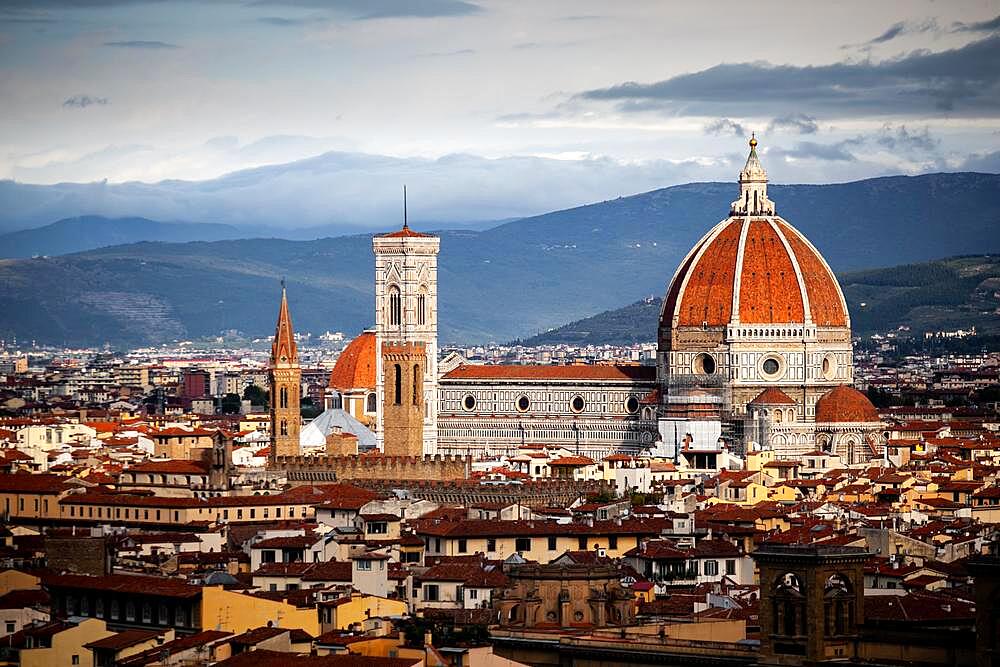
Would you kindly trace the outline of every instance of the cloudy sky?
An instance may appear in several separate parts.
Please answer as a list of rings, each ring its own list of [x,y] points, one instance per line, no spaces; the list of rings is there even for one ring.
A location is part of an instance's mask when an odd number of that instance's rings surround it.
[[[399,181],[425,171],[465,209],[434,209],[433,218],[487,218],[530,213],[692,180],[732,179],[745,155],[747,133],[757,131],[772,179],[783,182],[834,182],[887,174],[969,169],[1000,172],[1000,1],[834,2],[535,2],[475,0],[242,0],[207,2],[84,0],[0,0],[0,178],[38,184],[211,179],[235,170],[294,161],[334,151],[344,197],[395,197]]]

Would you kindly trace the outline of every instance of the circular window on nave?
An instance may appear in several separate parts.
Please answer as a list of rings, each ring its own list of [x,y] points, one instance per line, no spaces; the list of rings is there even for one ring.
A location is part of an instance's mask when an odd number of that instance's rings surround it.
[[[477,402],[475,397],[471,394],[466,394],[463,399],[462,403],[464,410],[471,411],[475,409]]]
[[[631,414],[637,414],[640,408],[639,399],[635,396],[629,396],[625,402],[625,408],[627,412]]]
[[[530,399],[525,395],[521,395],[516,401],[516,406],[518,411],[522,412],[526,412],[530,407]]]
[[[705,353],[697,355],[694,359],[693,364],[693,369],[694,373],[702,375],[711,375],[715,373],[716,369],[716,362],[712,355]]]
[[[579,413],[583,411],[585,407],[585,401],[582,396],[577,395],[572,398],[570,402],[570,406],[571,410],[575,413]]]
[[[778,379],[784,375],[784,365],[782,359],[774,355],[762,358],[759,368],[762,375],[765,379],[772,380]]]
[[[832,354],[828,354],[823,358],[822,365],[822,375],[824,379],[829,380],[835,379],[838,369],[836,357]]]

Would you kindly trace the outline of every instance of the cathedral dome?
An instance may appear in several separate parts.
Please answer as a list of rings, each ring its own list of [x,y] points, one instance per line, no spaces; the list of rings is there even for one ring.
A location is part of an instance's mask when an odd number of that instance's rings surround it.
[[[880,418],[875,407],[863,393],[849,386],[842,385],[832,389],[824,394],[817,402],[815,408],[815,422],[820,423],[875,423],[880,422]]]
[[[660,325],[667,328],[738,325],[811,324],[822,327],[849,327],[849,315],[841,290],[830,268],[815,247],[789,223],[774,214],[774,203],[766,197],[767,176],[756,155],[756,140],[752,142],[747,165],[740,175],[741,197],[733,203],[730,217],[718,224],[695,245],[676,272],[665,297]]]
[[[340,391],[349,391],[353,389],[365,389],[374,390],[376,386],[376,337],[373,331],[365,331],[349,343],[341,353],[330,376],[329,386]]]

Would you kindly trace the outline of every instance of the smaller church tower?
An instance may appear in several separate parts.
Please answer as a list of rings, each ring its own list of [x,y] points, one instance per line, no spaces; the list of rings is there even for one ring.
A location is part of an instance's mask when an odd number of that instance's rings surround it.
[[[270,458],[272,462],[279,456],[292,456],[300,454],[300,428],[301,418],[300,407],[301,373],[284,282],[283,280],[280,306],[269,366],[269,378],[271,391],[270,404],[270,421],[271,433]]]
[[[437,257],[440,246],[440,237],[411,230],[406,222],[404,189],[404,223],[402,229],[373,237],[375,261],[376,383],[377,404],[376,437],[379,446],[386,455],[417,456],[436,453],[438,388],[437,353]]]

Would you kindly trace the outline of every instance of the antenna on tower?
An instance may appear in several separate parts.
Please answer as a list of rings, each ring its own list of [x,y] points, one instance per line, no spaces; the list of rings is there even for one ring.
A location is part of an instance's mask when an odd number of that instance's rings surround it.
[[[408,229],[408,223],[407,200],[407,196],[406,187],[405,183],[403,187],[404,201],[404,220],[403,229]]]
[[[286,281],[285,276],[282,276],[280,280],[280,284],[283,291],[284,290],[286,286]]]

